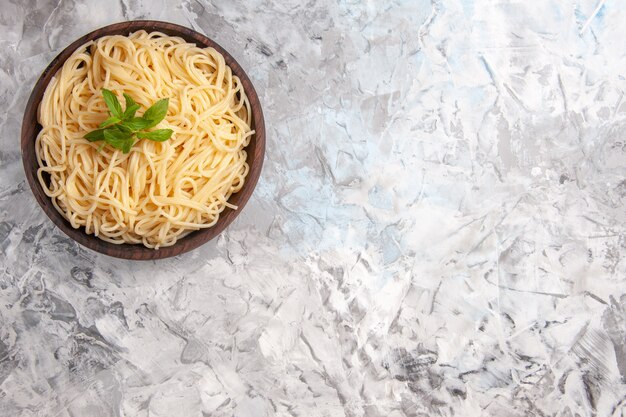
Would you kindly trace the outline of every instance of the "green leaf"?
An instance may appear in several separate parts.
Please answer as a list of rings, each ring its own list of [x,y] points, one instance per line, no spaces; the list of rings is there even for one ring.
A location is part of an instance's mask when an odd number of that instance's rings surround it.
[[[167,114],[169,102],[168,97],[158,101],[145,112],[143,117],[135,117],[135,114],[140,107],[129,94],[123,93],[126,104],[126,110],[122,112],[122,107],[114,93],[109,90],[103,88],[102,93],[105,101],[110,111],[110,117],[100,124],[100,128],[86,134],[84,138],[91,142],[104,141],[98,152],[106,144],[121,150],[125,153],[129,153],[135,142],[134,134],[141,138],[159,142],[163,142],[171,137],[173,133],[173,129],[162,129],[151,131],[143,130],[155,126],[163,120]]]
[[[83,137],[89,141],[92,142],[103,140],[104,140],[104,129],[98,129],[84,135]]]
[[[99,127],[102,128],[118,123],[121,121],[120,119],[114,116],[113,116],[111,117],[110,117],[100,124]]]
[[[125,133],[115,129],[106,129],[104,132],[104,138],[106,142],[113,147],[121,150],[125,153],[128,153],[134,142],[132,138],[132,134]]]
[[[133,138],[132,137],[128,140],[126,140],[122,147],[122,150],[124,154],[125,154],[129,153],[131,149],[135,142]]]
[[[135,130],[130,128],[129,127],[124,125],[124,123],[121,123],[111,127],[111,129],[113,129],[123,133],[132,135],[133,134]]]
[[[164,119],[167,113],[168,108],[169,104],[169,98],[165,98],[158,101],[152,106],[144,113],[143,118],[149,121],[150,125],[146,127],[151,127],[155,126]]]
[[[123,93],[124,99],[125,97],[126,106],[127,108],[131,106],[136,105],[136,103],[134,99],[127,94],[125,93]]]
[[[123,115],[123,120],[125,120],[132,119],[135,115],[135,114],[140,107],[138,104],[134,104],[131,106],[127,107]]]
[[[147,139],[158,142],[162,142],[168,140],[171,136],[174,130],[170,129],[159,129],[154,131],[146,132],[137,132],[137,137],[140,138]]]
[[[116,127],[107,129],[104,129],[104,139],[108,142],[112,140],[125,140],[131,137],[132,137],[132,133],[122,131],[117,129]]]
[[[132,130],[132,131],[136,131],[148,128],[150,125],[150,121],[142,117],[140,118],[131,118],[133,119],[123,121],[121,125],[126,127]]]
[[[134,99],[124,92],[123,95],[125,99],[126,105],[126,109],[123,114],[123,119],[125,120],[132,119],[135,115],[136,111],[141,107],[134,101]]]
[[[104,98],[106,104],[109,109],[111,114],[116,117],[120,119],[123,117],[123,113],[121,105],[118,100],[114,93],[107,89],[103,88],[102,90],[102,94]]]

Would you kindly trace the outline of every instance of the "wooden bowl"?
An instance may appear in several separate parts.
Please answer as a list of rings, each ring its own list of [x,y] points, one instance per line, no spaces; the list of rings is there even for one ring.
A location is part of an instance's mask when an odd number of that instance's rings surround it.
[[[261,172],[265,150],[265,129],[262,111],[258,96],[249,78],[243,69],[231,55],[214,41],[205,36],[186,27],[166,22],[142,20],[113,24],[96,30],[85,35],[68,46],[48,65],[35,85],[27,104],[23,120],[21,134],[21,149],[26,178],[37,201],[49,218],[66,234],[80,244],[98,252],[115,257],[136,260],[145,260],[160,259],[175,256],[193,250],[220,234],[239,214],[252,194]],[[44,93],[50,81],[70,55],[78,48],[87,42],[108,35],[127,35],[138,30],[157,31],[172,36],[177,36],[202,47],[213,47],[223,55],[226,63],[239,78],[249,99],[252,111],[252,127],[256,132],[247,148],[247,159],[250,169],[243,188],[237,193],[230,197],[229,202],[239,207],[236,211],[227,207],[220,215],[218,222],[211,228],[195,231],[178,241],[173,246],[165,247],[155,250],[136,244],[112,244],[86,233],[83,228],[75,229],[54,207],[50,198],[46,196],[37,178],[38,167],[35,150],[35,140],[41,128],[37,120],[37,112]]]

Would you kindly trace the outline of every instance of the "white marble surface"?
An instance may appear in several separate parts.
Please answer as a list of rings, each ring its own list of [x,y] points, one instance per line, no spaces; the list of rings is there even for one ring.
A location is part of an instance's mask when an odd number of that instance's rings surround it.
[[[626,414],[626,229],[626,79],[626,3],[622,0],[461,0],[264,2],[260,1],[36,0],[0,0],[0,98],[6,110],[0,113],[0,413],[10,417],[192,416],[622,416]],[[268,129],[267,160],[255,196],[235,223],[221,237],[186,256],[159,262],[128,262],[102,256],[76,245],[55,228],[35,202],[24,179],[18,144],[22,111],[35,80],[54,55],[80,35],[111,22],[149,17],[184,24],[210,36],[232,53],[248,71],[263,101]]]

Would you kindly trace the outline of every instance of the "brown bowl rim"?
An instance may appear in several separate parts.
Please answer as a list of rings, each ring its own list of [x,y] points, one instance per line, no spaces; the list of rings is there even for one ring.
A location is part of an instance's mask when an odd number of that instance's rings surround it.
[[[62,50],[50,63],[43,72],[34,86],[25,109],[21,132],[21,152],[26,178],[38,203],[46,214],[59,229],[79,244],[103,254],[117,258],[135,260],[151,260],[162,259],[179,255],[195,249],[214,238],[230,225],[241,212],[255,189],[262,169],[265,151],[265,125],[260,101],[252,83],[240,64],[220,45],[208,37],[187,27],[168,22],[151,20],[134,20],[111,24],[92,31],[81,37]],[[35,139],[41,127],[37,121],[37,110],[46,88],[52,78],[71,54],[86,42],[108,35],[127,35],[137,30],[158,31],[170,36],[177,36],[203,47],[213,47],[223,55],[226,63],[241,80],[251,105],[253,116],[253,127],[256,132],[246,150],[248,154],[247,161],[250,167],[247,179],[242,189],[228,200],[239,207],[236,211],[227,207],[220,215],[218,222],[213,227],[192,232],[173,245],[153,250],[139,244],[112,244],[85,232],[84,228],[74,229],[70,224],[54,207],[50,198],[46,196],[37,178],[37,163],[35,153]]]

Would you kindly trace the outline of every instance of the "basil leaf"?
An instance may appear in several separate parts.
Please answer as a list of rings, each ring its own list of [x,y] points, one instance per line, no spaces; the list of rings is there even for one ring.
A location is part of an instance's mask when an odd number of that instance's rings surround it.
[[[147,139],[158,142],[162,142],[168,140],[171,136],[174,130],[170,129],[159,129],[154,131],[146,132],[137,132],[137,137],[140,138]]]
[[[144,113],[143,118],[151,122],[147,127],[151,127],[155,126],[164,119],[167,113],[168,108],[169,104],[169,98],[158,100],[153,106],[152,106]]]
[[[132,131],[136,131],[148,128],[150,125],[150,121],[142,117],[140,118],[131,118],[133,119],[123,121],[121,125],[126,127],[132,130]]]
[[[106,104],[109,109],[110,113],[115,117],[120,119],[123,117],[123,113],[121,105],[118,100],[114,93],[107,89],[102,88],[102,93]]]
[[[113,129],[123,133],[131,135],[134,133],[135,129],[132,129],[127,126],[124,125],[124,123],[121,123],[111,127],[110,129]]]
[[[110,117],[100,124],[99,127],[102,128],[118,123],[121,121],[120,119],[114,116],[113,116],[111,117]]]
[[[131,106],[136,105],[136,103],[134,99],[127,94],[125,93],[123,93],[124,99],[125,97],[126,106],[127,108]]]
[[[122,150],[124,154],[125,154],[129,153],[135,141],[132,137],[130,138],[123,143]]]
[[[124,92],[123,95],[125,99],[126,105],[126,109],[123,114],[123,118],[124,120],[131,119],[134,117],[136,112],[140,107],[134,100],[134,99]]]
[[[132,133],[127,132],[123,131],[117,129],[117,125],[116,127],[107,129],[104,129],[104,137],[107,142],[110,140],[125,140],[131,137],[132,137]]]
[[[135,143],[135,134],[140,138],[161,142],[170,138],[173,133],[173,129],[160,129],[152,131],[143,130],[153,127],[162,121],[167,114],[169,102],[168,97],[158,101],[145,112],[143,117],[134,117],[140,107],[129,94],[123,93],[126,104],[126,110],[122,111],[121,104],[113,92],[102,88],[102,94],[111,116],[100,124],[98,129],[83,135],[89,142],[104,141],[98,152],[107,144],[128,154]]]
[[[92,142],[103,140],[104,140],[104,129],[98,129],[84,135],[83,137],[89,141]]]
[[[135,114],[140,107],[138,104],[134,104],[131,106],[127,107],[123,115],[123,119],[125,120],[132,119],[135,115]]]
[[[118,130],[110,129],[104,130],[104,139],[108,144],[117,149],[121,149],[124,153],[128,153],[133,144],[132,134],[125,133]]]

